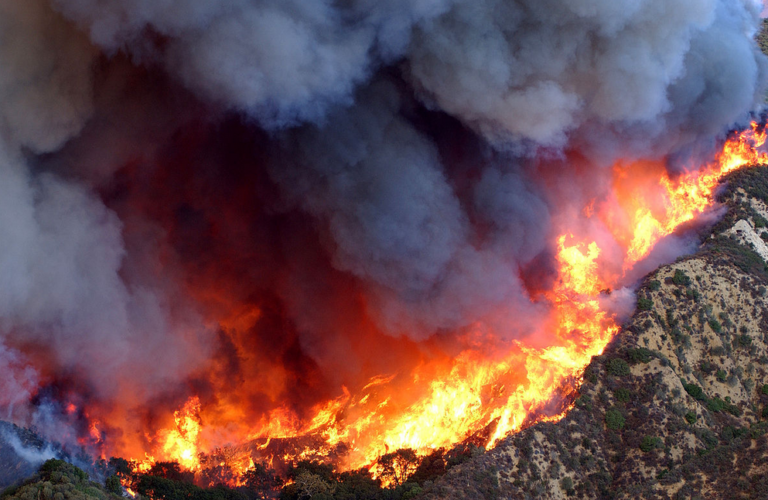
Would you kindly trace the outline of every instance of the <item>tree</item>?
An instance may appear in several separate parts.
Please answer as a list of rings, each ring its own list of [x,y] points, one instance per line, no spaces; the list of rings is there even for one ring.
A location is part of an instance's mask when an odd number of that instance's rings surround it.
[[[409,477],[415,472],[419,464],[419,459],[413,449],[399,449],[394,452],[381,456],[377,462],[380,469],[380,476],[384,483],[398,486],[404,484]]]
[[[768,19],[763,19],[762,25],[760,30],[756,36],[756,39],[760,48],[764,53],[768,54]]]
[[[320,476],[312,473],[305,470],[298,474],[295,480],[299,500],[308,499],[333,496],[332,495],[335,489]]]
[[[118,496],[122,496],[122,487],[119,479],[116,475],[112,475],[106,478],[105,484],[105,488],[110,492]]]
[[[256,463],[253,468],[249,469],[242,475],[241,480],[244,486],[256,493],[258,499],[263,499],[270,498],[283,486],[283,480],[277,474],[275,470],[266,466],[262,463]]]
[[[189,471],[184,471],[178,462],[173,461],[171,462],[157,462],[151,467],[147,473],[150,475],[157,476],[176,481],[181,481],[190,483],[194,483],[194,473]]]
[[[683,271],[679,269],[676,269],[673,277],[672,282],[676,285],[688,286],[691,284],[691,280],[689,276]]]
[[[653,302],[651,299],[643,297],[638,297],[637,304],[637,306],[638,310],[643,311],[650,311],[653,307]]]
[[[605,418],[606,425],[608,429],[615,430],[619,430],[623,428],[625,424],[625,419],[621,412],[615,409],[610,409],[606,411]]]

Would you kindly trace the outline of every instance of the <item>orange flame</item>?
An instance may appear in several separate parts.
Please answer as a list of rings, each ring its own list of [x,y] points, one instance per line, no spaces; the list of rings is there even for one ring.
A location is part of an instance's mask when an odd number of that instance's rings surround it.
[[[625,215],[624,220],[617,220],[615,214],[605,214],[608,219],[613,219],[613,224],[608,223],[617,240],[627,242],[627,255],[624,266],[625,270],[647,255],[659,239],[672,233],[677,227],[702,213],[710,205],[712,194],[720,179],[726,174],[746,165],[768,165],[768,153],[756,150],[766,142],[766,130],[760,131],[756,122],[752,122],[751,127],[727,141],[713,162],[698,170],[685,172],[673,181],[662,164],[643,162],[627,165],[616,165],[616,191],[622,196],[619,202]],[[643,175],[642,170],[650,171],[651,176]],[[632,182],[627,187],[624,182]]]

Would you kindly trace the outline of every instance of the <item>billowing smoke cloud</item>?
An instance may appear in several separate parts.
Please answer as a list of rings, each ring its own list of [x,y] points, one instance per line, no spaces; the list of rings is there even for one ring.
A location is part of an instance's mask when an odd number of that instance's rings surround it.
[[[515,176],[490,167],[467,200],[478,217],[493,228],[491,236],[479,247],[471,243],[472,230],[469,219],[444,173],[436,147],[398,115],[400,104],[396,89],[383,83],[360,95],[357,108],[329,116],[327,125],[305,129],[288,137],[282,147],[294,157],[271,166],[273,175],[291,200],[327,223],[327,230],[334,244],[331,250],[335,267],[353,274],[369,284],[374,302],[374,312],[389,332],[424,338],[439,328],[458,328],[488,316],[506,304],[509,310],[519,310],[522,287],[516,275],[515,266],[543,250],[548,208]],[[508,229],[517,229],[513,242]]]
[[[86,378],[91,390],[100,397],[130,397],[139,392],[143,398],[154,393],[154,381],[170,377],[175,380],[200,360],[202,345],[178,337],[174,332],[190,326],[172,322],[159,290],[143,290],[120,275],[126,251],[121,237],[122,222],[95,194],[75,179],[66,179],[57,173],[34,171],[30,157],[57,150],[83,130],[93,112],[93,68],[98,52],[83,35],[49,8],[46,2],[0,3],[0,31],[3,41],[0,45],[0,116],[2,123],[0,138],[0,271],[3,283],[0,293],[0,325],[5,342],[0,342],[0,365],[9,376],[4,377],[1,403],[8,413],[23,412],[17,403],[33,394],[39,384],[62,372],[81,372]],[[16,349],[30,350],[47,361],[26,358]]]
[[[752,2],[700,1],[696,0],[603,2],[517,1],[487,0],[472,3],[446,0],[372,2],[359,0],[336,4],[330,2],[212,1],[135,2],[82,0],[55,0],[55,7],[84,28],[96,44],[110,53],[124,49],[140,60],[158,60],[189,87],[225,106],[246,111],[268,126],[283,126],[303,120],[322,120],[334,106],[352,104],[355,89],[384,65],[402,59],[412,83],[426,102],[462,119],[494,140],[530,139],[544,145],[564,145],[568,133],[589,122],[622,128],[640,126],[661,134],[668,122],[688,125],[735,120],[755,98],[759,64],[749,35],[754,33],[758,9]],[[710,135],[720,129],[705,128]]]
[[[453,353],[467,329],[481,324],[500,342],[540,333],[548,309],[535,296],[552,283],[555,228],[571,223],[588,200],[607,195],[611,164],[619,158],[666,158],[673,164],[740,120],[762,99],[766,64],[751,38],[759,18],[751,1],[699,0],[590,1],[534,0],[246,1],[0,0],[0,337],[0,366],[14,373],[0,385],[0,407],[19,421],[87,420],[82,410],[92,399],[125,427],[104,430],[106,438],[129,440],[145,420],[155,422],[151,408],[176,404],[193,391],[209,404],[235,402],[254,420],[280,403],[299,409],[385,369],[418,363],[421,348]],[[587,232],[608,241],[610,233],[590,219]],[[624,290],[614,309],[624,311],[632,296]],[[67,414],[66,402],[81,409]]]
[[[52,12],[46,2],[34,0],[30,2],[1,2],[0,7],[0,29],[3,39],[0,49],[0,64],[3,68],[0,78],[0,98],[3,104],[0,110],[0,122],[4,139],[15,146],[22,146],[38,153],[56,150],[81,129],[91,113],[91,65],[97,53],[85,37],[59,16]]]

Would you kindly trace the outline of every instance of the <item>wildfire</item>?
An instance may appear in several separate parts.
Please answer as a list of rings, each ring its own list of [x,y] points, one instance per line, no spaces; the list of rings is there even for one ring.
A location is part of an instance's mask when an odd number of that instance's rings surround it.
[[[168,429],[159,430],[157,439],[159,443],[158,455],[162,457],[167,461],[175,461],[187,469],[194,471],[200,469],[198,442],[201,427],[200,412],[201,405],[199,398],[195,396],[189,399],[181,409],[174,412],[175,427]],[[145,458],[136,462],[133,472],[148,472],[156,462],[155,457],[145,454]]]
[[[304,458],[334,460],[344,468],[371,467],[381,455],[402,448],[411,448],[424,455],[437,448],[451,446],[473,436],[486,446],[493,446],[505,436],[537,420],[557,421],[567,410],[565,406],[546,407],[560,391],[574,393],[583,370],[593,356],[600,354],[619,329],[614,318],[601,307],[601,301],[620,281],[621,277],[600,277],[602,251],[595,240],[564,233],[557,238],[558,280],[542,300],[550,311],[548,329],[554,340],[545,347],[533,346],[524,339],[512,342],[490,355],[468,348],[453,357],[425,361],[410,372],[376,376],[355,393],[343,387],[341,396],[314,407],[310,418],[301,419],[287,405],[274,408],[263,422],[255,423],[241,440],[253,445],[239,448],[218,464],[233,469],[234,478],[254,466],[254,460],[288,462]],[[596,203],[594,199],[580,213],[599,217],[625,252],[624,271],[646,256],[660,239],[704,211],[721,176],[747,164],[768,164],[768,154],[755,150],[766,141],[766,134],[754,122],[750,129],[729,139],[711,164],[671,178],[661,163],[618,164],[614,170],[615,198]],[[154,435],[153,456],[138,462],[137,470],[147,470],[155,461],[154,456],[166,461],[177,461],[192,472],[201,470],[201,453],[212,453],[205,409],[196,395],[174,414],[175,425]],[[258,323],[258,311],[249,311],[247,318],[227,320],[233,325]],[[292,447],[284,447],[284,440],[297,440]],[[477,325],[478,335],[484,327]]]
[[[768,153],[756,150],[766,142],[766,130],[760,130],[756,122],[752,122],[749,129],[738,134],[726,142],[723,148],[716,156],[714,161],[702,168],[685,172],[673,181],[662,164],[642,163],[616,166],[616,191],[622,195],[618,202],[627,218],[620,223],[609,223],[617,240],[627,242],[626,258],[624,268],[628,269],[648,254],[658,240],[674,231],[677,227],[702,213],[711,204],[711,195],[721,177],[745,165],[768,165]],[[641,174],[642,169],[651,172],[651,176]],[[612,215],[608,212],[604,217],[610,220]],[[632,186],[622,185],[630,181]]]

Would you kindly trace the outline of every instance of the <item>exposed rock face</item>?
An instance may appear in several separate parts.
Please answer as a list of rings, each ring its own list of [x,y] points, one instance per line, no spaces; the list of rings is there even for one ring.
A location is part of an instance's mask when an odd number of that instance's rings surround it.
[[[768,216],[768,169],[758,168],[734,174],[718,200],[729,208],[722,221],[704,239],[699,253],[660,268],[646,278],[638,292],[638,309],[601,356],[594,358],[585,371],[584,382],[574,408],[558,423],[540,423],[504,440],[497,448],[454,469],[428,489],[425,498],[627,498],[768,498],[768,324],[766,220]]]

